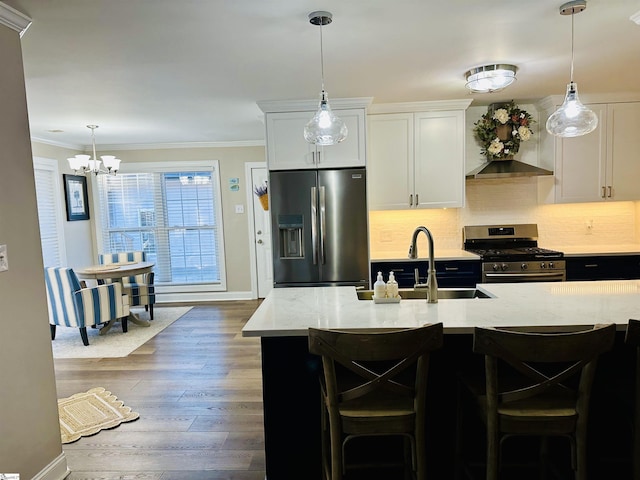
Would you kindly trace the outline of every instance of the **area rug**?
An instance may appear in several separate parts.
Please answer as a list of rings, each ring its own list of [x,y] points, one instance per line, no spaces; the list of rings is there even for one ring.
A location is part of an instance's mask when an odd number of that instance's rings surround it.
[[[82,393],[75,394],[70,397],[58,400],[62,444],[76,442],[80,437],[93,435],[104,429],[115,428],[123,422],[129,422],[139,418],[139,414],[131,411],[130,407],[124,406],[123,402],[102,387],[98,387]]]
[[[52,341],[53,353],[53,358],[111,358],[127,356],[188,312],[193,307],[159,307],[155,305],[154,310],[154,318],[149,327],[141,327],[128,321],[128,333],[123,333],[120,323],[115,324],[106,335],[99,335],[99,329],[87,328],[89,346],[84,346],[78,329],[58,326],[56,330],[56,338]],[[148,313],[142,309],[131,309],[142,319],[149,319]]]

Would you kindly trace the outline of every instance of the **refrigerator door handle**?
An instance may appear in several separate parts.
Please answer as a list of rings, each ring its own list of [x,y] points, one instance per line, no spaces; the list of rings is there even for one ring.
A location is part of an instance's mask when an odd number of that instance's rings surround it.
[[[311,225],[312,247],[312,253],[313,263],[315,266],[318,262],[317,254],[318,252],[318,243],[317,220],[317,198],[316,187],[311,187]]]
[[[325,238],[326,224],[325,191],[325,187],[320,185],[319,190],[320,224],[320,233],[319,258],[319,262],[324,265],[325,262]]]

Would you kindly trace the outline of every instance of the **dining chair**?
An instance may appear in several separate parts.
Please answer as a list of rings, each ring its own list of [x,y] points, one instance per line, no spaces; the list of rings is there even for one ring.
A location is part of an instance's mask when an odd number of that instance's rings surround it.
[[[627,326],[625,337],[625,343],[635,348],[636,352],[635,361],[636,361],[635,370],[635,387],[633,420],[633,427],[634,437],[632,450],[633,466],[633,480],[640,480],[640,320],[630,319]]]
[[[410,468],[418,480],[425,479],[425,405],[428,367],[430,352],[440,348],[443,340],[443,324],[439,323],[416,328],[388,330],[365,333],[309,328],[309,352],[321,356],[323,372],[320,376],[322,404],[322,469],[325,480],[341,480],[354,463],[346,461],[347,444],[363,437],[403,437],[405,445],[405,453],[410,449]],[[373,468],[376,464],[368,461],[356,466]]]
[[[127,317],[129,313],[129,297],[122,293],[122,286],[118,283],[97,286],[89,288],[83,288],[72,268],[60,267],[49,267],[44,270],[51,337],[54,341],[57,325],[78,328],[85,347],[89,345],[86,327],[99,325],[120,319],[122,326],[123,332],[127,333]]]
[[[569,438],[571,448],[571,464],[576,480],[585,480],[587,476],[587,430],[589,403],[598,357],[613,347],[615,336],[615,324],[597,325],[585,330],[559,333],[536,333],[490,328],[474,328],[473,352],[485,355],[485,378],[461,375],[461,392],[469,394],[486,428],[486,480],[497,480],[502,462],[502,449],[504,441],[515,436],[529,436],[540,437],[540,467],[542,475],[547,465],[547,438],[558,436]],[[465,430],[462,424],[463,407],[460,403],[458,410],[457,478],[464,465],[461,445]]]
[[[137,306],[144,305],[145,310],[149,312],[150,318],[153,321],[153,306],[156,300],[154,282],[154,273],[151,272],[123,278],[122,282],[124,290],[130,297],[130,306]],[[147,261],[146,252],[142,251],[130,251],[128,252],[123,252],[104,254],[99,254],[98,260],[100,264],[108,265],[116,263],[139,262],[143,262]],[[111,283],[108,279],[105,283]]]

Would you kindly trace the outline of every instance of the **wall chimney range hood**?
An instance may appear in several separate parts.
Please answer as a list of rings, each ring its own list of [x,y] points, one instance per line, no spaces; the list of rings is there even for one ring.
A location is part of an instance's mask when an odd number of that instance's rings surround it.
[[[542,176],[553,175],[553,171],[548,170],[515,160],[511,159],[505,159],[501,160],[492,160],[486,163],[466,174],[466,179],[487,179],[502,178],[521,177]]]

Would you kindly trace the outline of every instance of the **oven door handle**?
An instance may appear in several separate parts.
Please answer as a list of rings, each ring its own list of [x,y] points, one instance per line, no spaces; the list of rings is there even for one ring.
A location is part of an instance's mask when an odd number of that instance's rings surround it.
[[[550,273],[512,273],[508,274],[498,273],[486,273],[485,275],[487,279],[523,279],[528,280],[538,278],[542,278],[550,280],[554,279],[563,280],[565,279],[565,272],[552,272]]]

